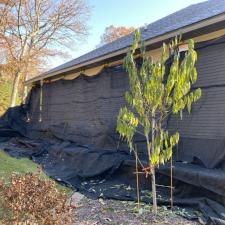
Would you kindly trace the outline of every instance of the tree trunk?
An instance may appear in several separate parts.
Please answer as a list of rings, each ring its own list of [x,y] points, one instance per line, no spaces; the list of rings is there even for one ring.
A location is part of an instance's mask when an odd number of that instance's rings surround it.
[[[156,213],[157,213],[157,203],[156,190],[155,173],[155,167],[152,167],[151,164],[151,157],[154,151],[155,133],[155,120],[153,117],[152,122],[152,138],[151,143],[150,145],[149,137],[150,136],[146,135],[147,145],[148,154],[150,170],[151,170],[151,182],[152,190],[153,206],[153,212]]]
[[[21,77],[21,73],[19,72],[17,72],[14,79],[13,83],[12,92],[11,96],[10,107],[15,107],[16,105],[16,101],[18,93],[19,86],[19,82]]]
[[[27,85],[25,85],[23,84],[22,91],[22,96],[23,94],[22,99],[22,103],[25,104],[27,97],[28,93],[28,89]],[[23,82],[24,83],[28,80],[27,67],[28,67],[27,65],[24,73],[25,74],[23,78]]]
[[[152,184],[152,191],[153,205],[153,212],[156,213],[157,213],[157,202],[156,189],[155,174],[155,168],[152,168],[151,182]]]
[[[155,173],[155,166],[152,166],[151,170],[152,174],[151,176],[152,190],[153,206],[153,212],[156,213],[157,213],[157,203],[156,190]],[[152,120],[152,132],[151,149],[151,155],[153,155],[155,150],[155,118],[153,115]]]
[[[22,103],[25,104],[28,94],[28,88],[29,87],[25,86],[23,88],[22,94],[23,93]]]

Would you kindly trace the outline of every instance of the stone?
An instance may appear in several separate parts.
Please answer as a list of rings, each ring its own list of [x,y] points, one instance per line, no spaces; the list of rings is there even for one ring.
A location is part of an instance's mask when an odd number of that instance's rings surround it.
[[[85,196],[78,192],[76,192],[71,196],[70,201],[70,206],[72,207],[76,207],[82,200]]]

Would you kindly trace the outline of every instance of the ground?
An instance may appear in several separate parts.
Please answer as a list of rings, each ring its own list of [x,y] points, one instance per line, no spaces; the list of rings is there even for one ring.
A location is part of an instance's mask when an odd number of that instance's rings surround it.
[[[131,225],[137,225],[154,224],[160,225],[164,224],[173,225],[179,225],[183,224],[188,225],[196,225],[199,223],[192,221],[188,220],[176,214],[181,213],[180,215],[184,215],[187,216],[186,212],[181,210],[176,210],[176,213],[169,210],[165,207],[159,207],[159,215],[155,216],[151,213],[151,209],[149,205],[142,205],[140,210],[138,211],[136,203],[132,202],[127,202],[112,200],[105,200],[101,199],[97,200],[92,200],[78,194],[79,201],[75,202],[76,206],[74,209],[74,215],[75,221],[74,225],[102,225],[106,224]],[[29,173],[35,173],[38,171],[38,167],[35,163],[28,159],[18,159],[10,157],[10,156],[2,151],[0,151],[0,178],[7,182],[11,174],[15,173],[20,174]],[[57,185],[60,189],[67,192],[69,197],[70,197],[72,193],[70,189]],[[43,178],[47,176],[42,173]]]
[[[156,217],[151,211],[151,207],[148,205],[142,205],[142,206],[138,213],[137,205],[133,202],[128,202],[113,200],[92,200],[84,197],[80,202],[75,210],[75,221],[74,225],[136,225],[195,225],[200,224],[196,221],[192,221],[178,215],[179,213],[188,213],[180,209],[176,209],[175,212],[172,212],[165,207],[159,207],[158,211],[160,211]]]
[[[0,178],[6,181],[8,181],[9,177],[14,173],[19,174],[29,173],[29,172],[33,173],[37,172],[37,165],[30,160],[26,159],[16,159],[11,157],[2,151],[0,151]]]
[[[36,164],[30,160],[25,158],[23,159],[18,159],[11,157],[6,153],[0,150],[0,179],[4,180],[4,181],[8,182],[11,175],[14,174],[36,173],[40,170],[37,164]],[[57,187],[61,190],[65,191],[68,195],[71,195],[72,194],[72,190],[61,185],[57,184]],[[41,176],[45,178],[50,179],[42,172],[41,171]]]

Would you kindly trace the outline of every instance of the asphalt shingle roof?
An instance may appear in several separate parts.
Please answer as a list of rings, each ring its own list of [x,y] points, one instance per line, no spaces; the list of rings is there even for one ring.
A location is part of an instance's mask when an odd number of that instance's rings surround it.
[[[181,10],[167,16],[150,24],[146,27],[141,30],[143,40],[148,40],[164,34],[201,21],[218,15],[224,13],[225,13],[225,0],[209,0],[197,4],[191,5]],[[105,45],[90,52],[70,61],[55,68],[51,70],[46,73],[47,74],[54,72],[73,66],[75,66],[88,61],[114,52],[128,47],[132,44],[133,40],[133,36],[134,35],[130,34],[115,41],[111,43]]]

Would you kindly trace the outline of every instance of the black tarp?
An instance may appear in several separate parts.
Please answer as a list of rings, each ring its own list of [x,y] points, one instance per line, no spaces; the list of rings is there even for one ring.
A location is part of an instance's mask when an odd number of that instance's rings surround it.
[[[0,141],[11,140],[1,146],[11,155],[17,157],[29,157],[43,166],[47,174],[58,180],[70,185],[89,196],[96,197],[102,196],[111,198],[131,200],[136,199],[135,188],[134,162],[126,147],[120,140],[115,130],[117,116],[120,108],[125,104],[124,93],[128,86],[128,76],[121,67],[107,69],[93,77],[87,77],[83,75],[74,80],[61,80],[44,84],[42,88],[37,85],[32,89],[29,100],[25,106],[10,109],[3,118],[0,128]],[[224,206],[225,190],[224,180],[225,168],[224,151],[225,135],[225,124],[224,120],[225,112],[225,45],[224,41],[218,40],[197,47],[198,56],[197,69],[199,78],[195,87],[201,87],[203,92],[202,98],[193,106],[191,115],[184,113],[183,120],[179,120],[175,117],[170,117],[167,125],[170,132],[180,131],[181,140],[177,150],[175,150],[174,167],[175,191],[177,198],[174,202],[178,205],[191,206],[200,209],[211,224],[225,224],[224,217],[225,210]],[[167,165],[158,170],[158,183],[168,185],[170,169]],[[137,136],[135,140],[142,154],[144,150],[144,140]],[[141,181],[143,190],[151,185],[142,177]],[[169,199],[161,199],[161,202],[169,202]],[[146,197],[143,191],[142,199],[146,201]],[[43,95],[41,100],[41,90]],[[24,141],[24,137],[29,138]]]
[[[26,136],[33,138],[42,137],[49,133],[63,140],[75,142],[82,144],[89,144],[101,148],[108,149],[127,148],[120,140],[115,128],[118,113],[120,108],[125,105],[124,93],[129,87],[128,77],[122,66],[107,68],[95,76],[90,77],[82,75],[73,80],[60,80],[52,82],[44,83],[43,87],[37,84],[32,90],[30,96],[25,117],[26,121]],[[194,88],[202,87],[202,96],[200,100],[193,105],[191,114],[184,113],[182,120],[178,120],[177,117],[171,116],[168,122],[168,129],[172,132],[179,131],[181,135],[181,141],[179,147],[178,159],[184,161],[192,162],[198,159],[206,168],[214,168],[223,161],[225,154],[225,132],[225,100],[225,45],[224,38],[208,42],[199,44],[195,47],[198,54],[197,66],[198,76],[198,80]],[[138,147],[142,150],[144,145],[142,137],[136,137]]]
[[[14,131],[10,132],[4,133],[5,128],[0,127],[0,136],[7,137],[7,133],[10,134],[7,141],[1,141],[0,148],[12,156],[17,158],[26,157],[31,159],[41,165],[46,173],[57,181],[69,186],[91,198],[111,198],[121,200],[136,200],[136,186],[135,161],[131,154],[121,150],[102,149],[91,146],[80,145],[72,142],[56,139],[39,139],[33,140],[17,135]],[[215,170],[204,168],[198,165],[175,162],[173,171],[174,181],[174,201],[175,205],[200,210],[203,214],[202,220],[209,224],[225,224],[225,219],[224,215],[225,209],[225,198],[224,171],[219,169]],[[151,186],[149,178],[142,174],[139,178],[140,180],[140,190],[141,200],[145,202],[151,202],[151,196],[149,192]],[[168,178],[170,174],[170,165],[165,165],[158,170],[157,181],[158,184],[168,186],[170,183]],[[157,190],[159,203],[168,205],[170,204],[169,195],[169,189],[158,187]],[[191,218],[197,218],[192,215]]]

